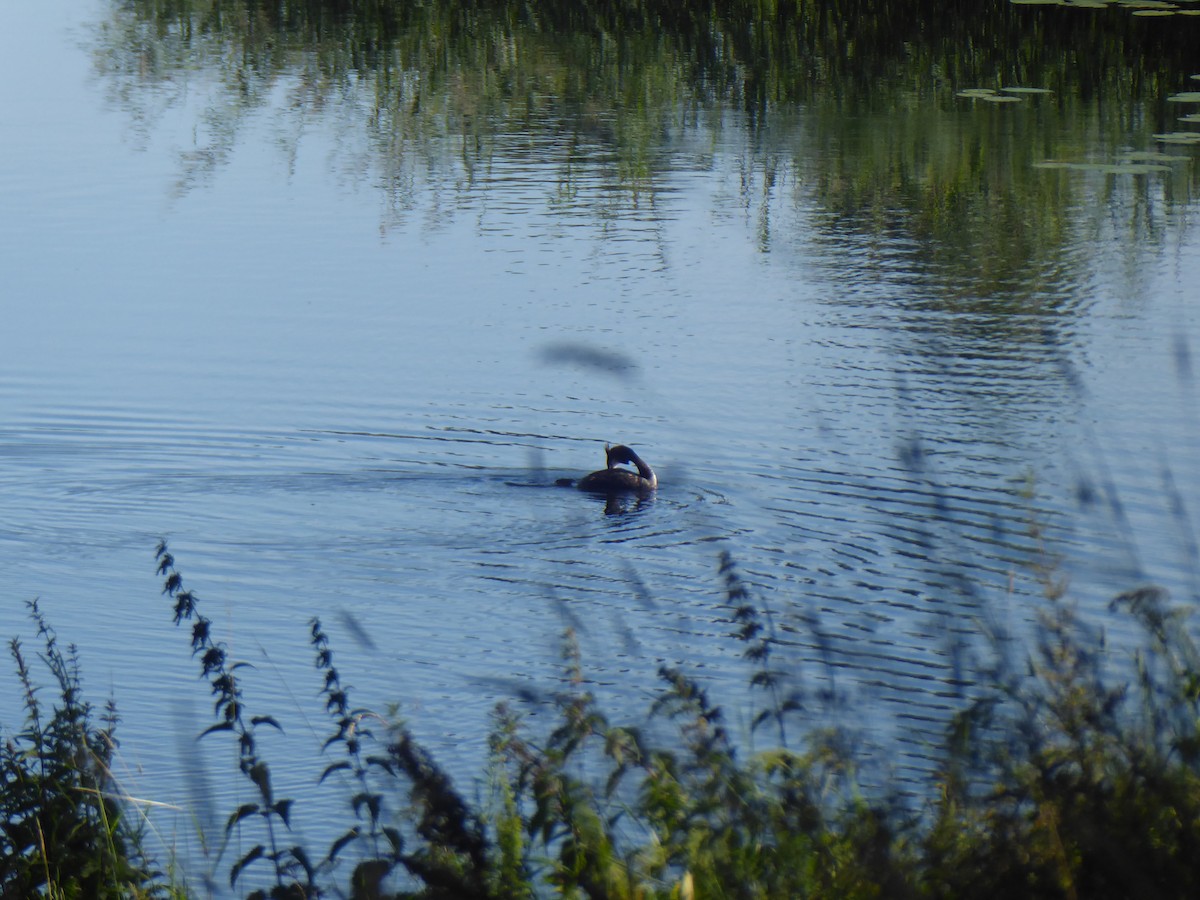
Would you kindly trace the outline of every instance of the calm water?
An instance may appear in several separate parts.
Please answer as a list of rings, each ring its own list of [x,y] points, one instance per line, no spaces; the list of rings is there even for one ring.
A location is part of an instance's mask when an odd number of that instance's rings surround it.
[[[1196,395],[1189,374],[1200,282],[1196,150],[1169,144],[1167,171],[1135,176],[1033,169],[1043,158],[1085,160],[1160,148],[1151,137],[1191,110],[1162,96],[1189,88],[1188,71],[1159,73],[1163,90],[1105,100],[1069,83],[1005,106],[955,97],[969,83],[891,84],[893,104],[811,97],[773,103],[765,118],[720,95],[657,96],[648,137],[619,109],[562,117],[549,87],[559,68],[530,75],[529,97],[466,113],[473,100],[430,87],[417,125],[380,103],[381,88],[362,72],[330,86],[302,53],[247,87],[209,41],[189,46],[137,23],[133,5],[49,2],[8,9],[0,50],[0,298],[0,634],[33,637],[23,603],[36,596],[63,639],[78,644],[91,699],[117,698],[130,790],[187,807],[199,780],[178,775],[210,702],[153,573],[152,547],[163,536],[230,650],[257,666],[245,687],[253,710],[278,714],[289,733],[266,748],[285,789],[307,796],[323,736],[306,622],[321,615],[358,702],[381,709],[392,701],[462,781],[479,772],[488,713],[499,698],[556,684],[562,630],[578,629],[587,671],[617,719],[643,715],[660,662],[683,665],[711,684],[740,730],[754,713],[715,568],[719,549],[729,549],[779,623],[790,668],[812,689],[832,687],[867,745],[895,748],[902,779],[933,765],[932,748],[986,653],[985,630],[1026,630],[1036,608],[1029,521],[1046,524],[1085,607],[1099,612],[1115,591],[1148,579],[1195,598],[1192,525],[1200,484]],[[552,483],[601,466],[605,440],[631,443],[658,469],[662,486],[654,500],[617,509]],[[231,754],[207,759],[222,821],[236,791]],[[158,819],[168,841],[195,844],[191,815]],[[0,704],[6,728],[20,721],[15,688]],[[937,172],[970,170],[942,200]]]

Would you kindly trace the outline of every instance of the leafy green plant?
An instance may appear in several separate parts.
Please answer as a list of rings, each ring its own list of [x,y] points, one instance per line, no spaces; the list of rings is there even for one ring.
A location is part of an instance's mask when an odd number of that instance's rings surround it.
[[[926,861],[946,897],[966,892],[997,895],[1014,890],[1041,897],[1195,896],[1200,889],[1200,775],[1194,750],[1200,738],[1195,647],[1161,588],[1143,588],[1117,596],[1112,610],[1130,612],[1151,639],[1131,662],[1137,689],[1112,666],[1101,634],[1083,626],[1075,609],[1055,595],[1040,618],[1041,632],[1025,671],[999,682],[958,717],[956,762],[963,768],[944,781],[938,816],[927,841]]]
[[[546,895],[616,898],[771,897],[1189,897],[1200,893],[1200,654],[1179,610],[1159,588],[1143,587],[1117,596],[1110,614],[1131,616],[1147,636],[1142,650],[1122,662],[1113,659],[1102,632],[1085,624],[1052,567],[1034,571],[1045,587],[1045,607],[1024,668],[1001,664],[952,723],[940,772],[926,787],[924,809],[893,794],[887,783],[862,787],[852,737],[836,728],[803,727],[789,748],[784,722],[805,712],[804,697],[777,656],[772,622],[725,554],[718,569],[730,611],[731,637],[745,644],[750,686],[763,700],[749,731],[770,723],[776,744],[748,755],[703,683],[678,668],[659,668],[660,687],[643,726],[615,725],[601,712],[572,632],[565,637],[562,687],[544,699],[552,724],[540,735],[511,703],[498,706],[491,734],[491,802],[473,808],[395,713],[387,717],[353,706],[320,621],[311,621],[310,639],[331,729],[324,751],[335,755],[320,777],[348,783],[347,827],[315,864],[291,835],[291,800],[275,800],[255,730],[277,726],[272,716],[249,716],[238,675],[242,668],[216,639],[164,544],[156,555],[177,624],[192,623],[192,647],[214,696],[217,721],[203,735],[230,734],[238,741],[238,767],[258,796],[229,815],[225,832],[254,825],[261,839],[231,865],[230,882],[237,889],[250,866],[269,866],[273,887],[249,891],[249,897],[527,898]],[[174,892],[145,860],[135,821],[115,795],[109,770],[116,717],[110,706],[97,726],[82,695],[75,651],[63,652],[35,604],[30,605],[62,703],[46,711],[19,640],[10,645],[25,699],[26,725],[0,751],[3,821],[0,887],[4,896],[160,896]],[[338,887],[338,865],[354,854],[350,876]]]
[[[59,699],[48,708],[39,697],[41,691],[20,640],[13,637],[9,645],[21,687],[26,719],[20,731],[7,736],[0,750],[0,897],[29,897],[34,896],[103,898],[167,896],[170,888],[143,857],[141,823],[120,797],[110,766],[116,746],[114,734],[118,719],[111,701],[97,719],[94,708],[83,699],[80,667],[74,646],[63,649],[35,600],[27,604],[43,646],[38,658],[50,674]]]
[[[212,621],[199,612],[197,597],[185,585],[164,541],[157,546],[158,573],[164,577],[163,592],[173,600],[175,623],[192,622],[192,648],[214,693],[216,720],[201,736],[228,732],[235,737],[239,750],[239,770],[256,788],[259,800],[239,806],[226,821],[227,840],[237,828],[257,823],[261,839],[231,866],[230,883],[234,888],[250,866],[269,862],[275,885],[250,892],[250,898],[317,897],[323,893],[320,874],[333,871],[341,855],[354,844],[364,851],[350,878],[351,897],[413,896],[467,900],[491,897],[488,846],[480,820],[453,787],[450,779],[396,716],[389,720],[350,706],[349,691],[333,664],[333,654],[319,620],[310,622],[311,644],[316,652],[316,668],[323,673],[323,697],[335,729],[325,744],[326,751],[339,745],[344,755],[326,766],[320,780],[345,772],[356,784],[350,799],[351,816],[357,822],[335,840],[327,854],[316,863],[301,844],[285,845],[284,835],[291,835],[292,800],[274,798],[268,763],[258,753],[257,728],[279,726],[274,716],[249,716],[237,673],[247,664],[231,661],[227,648],[213,637]],[[385,790],[378,781],[393,788],[402,785],[407,789],[408,806],[390,822]],[[385,885],[399,867],[420,886],[414,894],[389,894]],[[381,723],[385,734],[380,740],[364,722]]]
[[[255,787],[259,800],[240,805],[228,818],[225,828],[227,841],[242,826],[258,822],[263,837],[235,862],[230,871],[230,885],[235,887],[246,868],[262,861],[269,863],[273,870],[274,884],[268,896],[282,898],[313,896],[317,891],[313,867],[302,845],[283,846],[283,836],[290,833],[291,798],[275,798],[268,763],[260,757],[257,748],[257,729],[266,726],[280,728],[272,716],[246,716],[238,673],[247,663],[230,661],[226,647],[212,637],[212,622],[198,611],[198,597],[186,588],[164,541],[155,549],[159,575],[165,576],[163,592],[174,601],[174,620],[177,625],[191,621],[193,656],[199,658],[203,676],[209,681],[215,700],[214,709],[218,722],[204,731],[203,735],[227,733],[235,737],[239,752],[239,770]],[[267,897],[267,891],[257,890],[250,894],[251,898]]]
[[[325,751],[339,745],[345,756],[328,764],[320,777],[321,782],[339,773],[347,773],[356,784],[350,801],[353,815],[359,821],[332,843],[327,859],[330,867],[347,848],[356,845],[361,849],[362,858],[355,867],[351,879],[352,896],[382,896],[384,881],[400,862],[404,843],[400,832],[385,822],[385,796],[372,779],[373,773],[389,774],[390,768],[386,759],[366,753],[375,735],[368,723],[380,718],[365,709],[351,708],[348,690],[335,667],[328,639],[318,618],[311,621],[311,644],[316,652],[316,667],[325,675],[322,692],[326,699],[326,709],[337,729],[324,743]]]
[[[334,842],[326,859],[330,865],[347,846],[357,843],[365,849],[364,858],[356,865],[351,881],[353,897],[382,897],[386,878],[400,865],[426,886],[422,897],[486,898],[493,896],[488,887],[489,869],[483,825],[453,787],[450,780],[397,716],[387,721],[367,710],[351,708],[348,691],[334,666],[330,645],[318,619],[311,621],[311,642],[317,654],[316,667],[323,672],[326,708],[337,728],[324,745],[326,750],[340,744],[346,756],[326,766],[321,781],[337,772],[347,772],[358,785],[350,800],[353,814],[360,821]],[[393,783],[401,779],[407,784],[412,837],[410,849],[398,825],[388,822],[385,790],[377,785],[380,779]],[[387,739],[380,745],[371,729],[363,726],[372,720],[384,724]]]

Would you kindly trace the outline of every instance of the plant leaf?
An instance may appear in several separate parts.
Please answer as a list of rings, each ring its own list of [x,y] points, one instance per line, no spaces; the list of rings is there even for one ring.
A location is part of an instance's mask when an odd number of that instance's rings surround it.
[[[278,814],[285,824],[290,828],[289,815],[293,800],[285,798],[274,804],[271,808],[274,812]]]
[[[326,777],[335,772],[350,769],[352,764],[349,761],[344,760],[332,763],[325,768],[318,781],[318,784],[323,783]]]
[[[259,813],[260,807],[255,803],[248,803],[240,806],[230,816],[225,827],[226,835],[230,832],[233,827],[244,819],[252,815]]]
[[[231,867],[230,878],[230,887],[234,887],[237,880],[243,870],[249,865],[264,856],[265,850],[262,845],[257,845]]]
[[[211,733],[223,731],[230,731],[234,728],[231,722],[225,721],[213,725],[202,731],[198,737],[203,737]]]
[[[357,825],[335,841],[331,846],[328,859],[332,862],[341,850],[354,841],[360,836],[361,832]]]

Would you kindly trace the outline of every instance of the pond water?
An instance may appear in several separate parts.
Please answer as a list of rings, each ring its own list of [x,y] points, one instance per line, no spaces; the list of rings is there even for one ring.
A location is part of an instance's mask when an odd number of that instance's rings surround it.
[[[716,563],[726,549],[779,629],[779,654],[812,699],[811,721],[844,720],[916,784],[989,651],[986,635],[1028,631],[1041,593],[1030,564],[1052,553],[1086,609],[1100,616],[1116,591],[1149,580],[1196,600],[1197,409],[1191,366],[1200,279],[1196,145],[1154,136],[1189,131],[1196,104],[1168,98],[1195,88],[1197,19],[1053,18],[1063,12],[1014,7],[980,20],[976,55],[946,56],[960,25],[906,47],[834,32],[830,21],[794,22],[794,55],[747,67],[736,43],[690,47],[618,30],[582,39],[559,25],[480,20],[450,36],[429,22],[259,21],[248,5],[157,5],[53,1],[8,9],[0,54],[0,248],[5,326],[0,333],[0,634],[35,640],[24,603],[36,596],[63,641],[77,643],[91,700],[117,699],[125,781],[133,792],[186,810],[155,813],[166,842],[196,854],[193,812],[223,820],[238,795],[233,756],[210,750],[198,774],[190,738],[208,724],[209,698],[154,573],[153,546],[163,537],[233,655],[254,663],[245,687],[253,711],[276,714],[288,732],[265,749],[285,790],[308,797],[324,736],[307,622],[320,615],[358,704],[400,710],[437,757],[467,786],[481,772],[489,710],[516,692],[555,689],[565,628],[577,630],[585,673],[616,720],[644,716],[661,662],[684,667],[709,685],[743,738],[755,708]],[[554,484],[601,466],[607,441],[632,444],[656,468],[662,485],[652,499],[611,503]],[[21,721],[16,685],[0,701],[5,728]],[[1050,90],[960,97],[967,88]],[[853,37],[862,59],[837,58]],[[1118,647],[1126,625],[1106,622]]]

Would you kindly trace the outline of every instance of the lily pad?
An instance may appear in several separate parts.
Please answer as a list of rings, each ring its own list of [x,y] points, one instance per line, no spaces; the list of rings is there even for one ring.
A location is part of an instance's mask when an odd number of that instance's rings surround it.
[[[1200,91],[1188,91],[1174,94],[1167,97],[1167,101],[1172,102],[1200,102]]]
[[[991,89],[979,88],[970,88],[957,93],[957,96],[969,99],[980,100],[993,103],[997,103],[1020,102],[1020,98],[1016,97],[1003,95]]]
[[[1108,174],[1125,175],[1138,175],[1171,172],[1171,167],[1166,165],[1153,164],[1147,163],[1129,163],[1127,164],[1120,163],[1109,166],[1105,170]]]
[[[1190,157],[1182,156],[1173,156],[1157,151],[1149,150],[1147,151],[1136,151],[1120,155],[1119,160],[1132,162],[1161,164],[1174,163],[1182,163],[1190,161]]]
[[[1030,94],[1050,94],[1054,92],[1050,89],[1030,87],[1004,87],[1000,89],[1007,93]]]
[[[1178,117],[1178,121],[1185,123],[1200,123],[1200,113],[1196,113]]]
[[[1162,143],[1183,144],[1187,145],[1200,144],[1200,131],[1188,131],[1184,132],[1176,132],[1155,134],[1154,139]]]
[[[1054,161],[1049,160],[1033,164],[1033,168],[1082,171],[1105,174],[1122,175],[1141,175],[1168,172],[1172,171],[1169,166],[1144,163],[1105,163]]]

